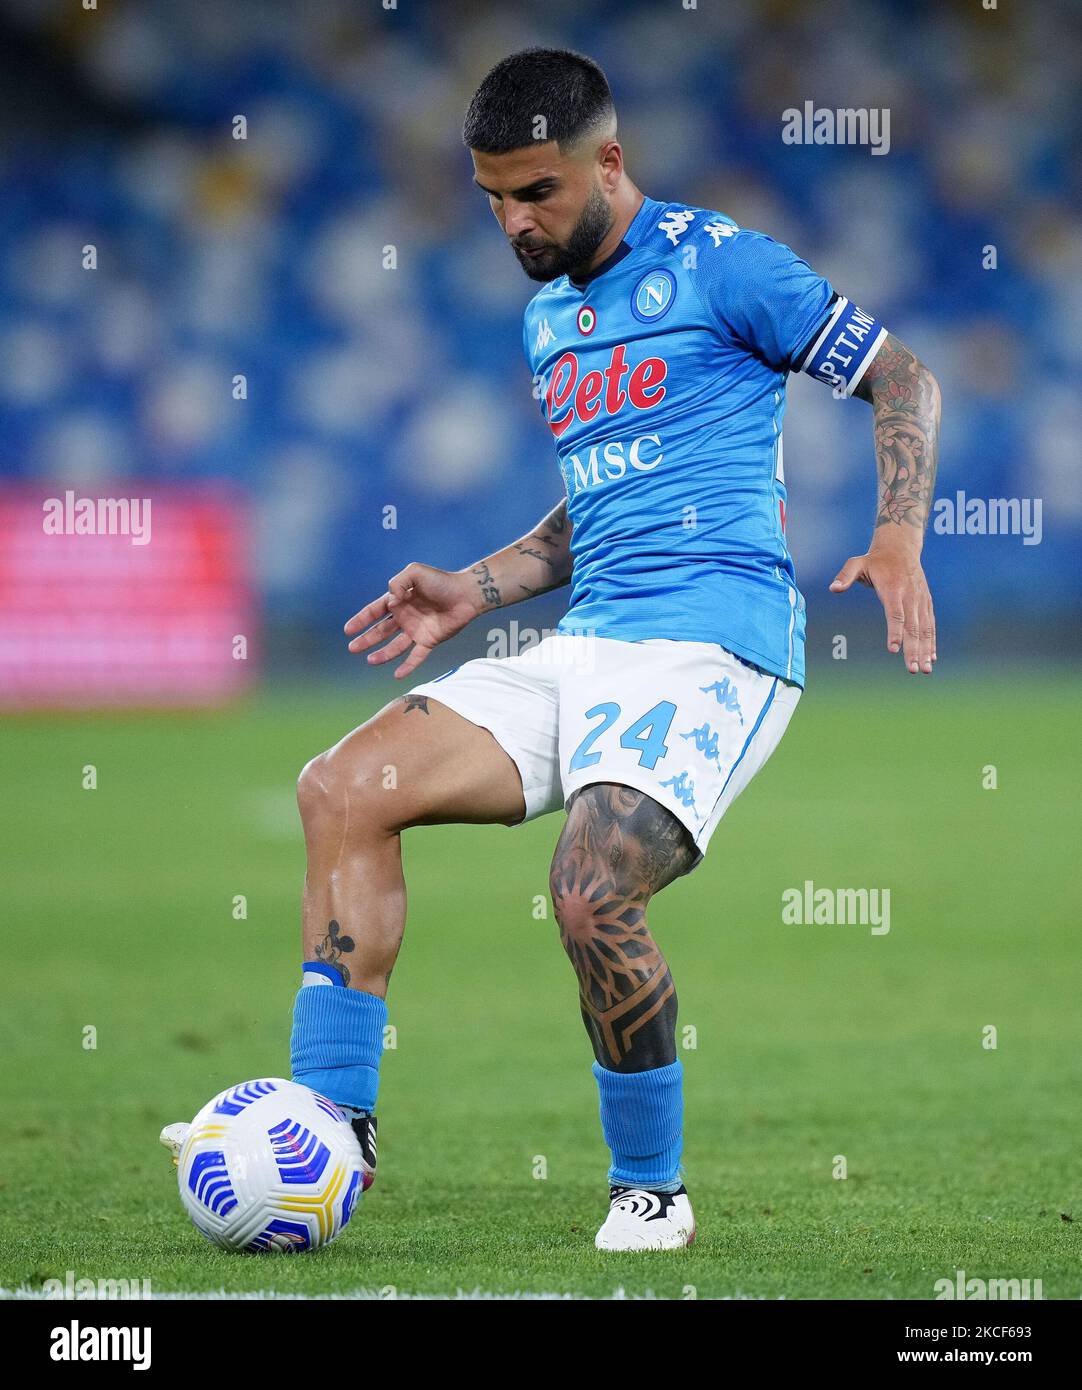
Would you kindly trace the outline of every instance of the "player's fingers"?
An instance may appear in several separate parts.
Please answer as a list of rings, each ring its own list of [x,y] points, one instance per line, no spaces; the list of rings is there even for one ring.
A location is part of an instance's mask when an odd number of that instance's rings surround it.
[[[373,601],[360,610],[348,620],[344,627],[345,634],[351,636],[361,631],[379,618],[386,614],[389,597],[389,593],[385,593],[379,598]]]
[[[348,645],[348,650],[353,653],[359,653],[375,646],[393,636],[400,630],[396,618],[388,615],[351,640]]]
[[[896,653],[901,649],[905,633],[905,609],[901,588],[885,591],[880,596],[887,622],[887,647],[890,652]]]
[[[367,661],[371,664],[383,664],[396,658],[406,651],[411,644],[413,639],[403,632],[399,632],[399,634],[377,651],[368,653]]]
[[[415,587],[416,565],[411,563],[391,579],[388,583],[388,588],[390,596],[390,606],[407,598]]]
[[[936,638],[934,609],[930,592],[925,584],[921,597],[920,649],[922,671],[927,674],[931,674],[934,667]]]
[[[417,643],[404,662],[393,672],[396,679],[401,679],[409,675],[429,656],[433,648]]]
[[[904,593],[903,649],[906,666],[911,674],[917,674],[920,668],[920,611],[918,591],[911,587]]]
[[[864,562],[864,557],[851,557],[845,564],[831,583],[829,587],[831,592],[843,592],[849,589],[853,583],[862,578],[862,573]]]

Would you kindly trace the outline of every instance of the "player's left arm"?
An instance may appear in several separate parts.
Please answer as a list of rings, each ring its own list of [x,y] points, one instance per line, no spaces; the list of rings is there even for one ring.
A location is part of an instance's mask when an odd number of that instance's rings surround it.
[[[692,283],[723,342],[743,346],[779,373],[801,371],[831,387],[838,397],[857,394],[872,403],[879,482],[879,502],[873,539],[866,554],[850,558],[830,587],[840,593],[859,581],[875,589],[886,611],[888,650],[903,650],[909,672],[931,674],[936,655],[933,605],[920,560],[936,470],[940,408],[940,391],[932,374],[879,320],[839,293],[790,248],[768,236],[721,219],[701,226],[714,245],[702,244]]]
[[[875,589],[887,618],[887,647],[892,653],[902,649],[909,673],[931,674],[936,660],[935,618],[931,595],[921,562],[923,539],[933,497],[937,465],[941,399],[937,379],[902,342],[889,333],[852,394],[871,402],[879,486],[877,516],[872,540],[867,553],[850,558],[829,587],[833,593],[845,592],[857,581]]]

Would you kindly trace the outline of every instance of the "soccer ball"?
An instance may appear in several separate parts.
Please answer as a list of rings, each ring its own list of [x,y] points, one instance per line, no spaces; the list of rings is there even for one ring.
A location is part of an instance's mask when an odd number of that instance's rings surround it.
[[[197,1229],[210,1241],[230,1251],[305,1251],[327,1245],[347,1225],[362,1189],[362,1151],[348,1120],[334,1104],[305,1086],[278,1078],[248,1081],[219,1093],[196,1115],[181,1148],[177,1169],[181,1200]]]

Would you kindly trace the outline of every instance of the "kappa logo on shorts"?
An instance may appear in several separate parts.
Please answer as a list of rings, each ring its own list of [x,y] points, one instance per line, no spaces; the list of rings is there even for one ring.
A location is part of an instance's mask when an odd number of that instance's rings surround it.
[[[678,775],[660,782],[659,786],[672,788],[674,796],[685,808],[690,809],[700,822],[704,819],[695,805],[694,798],[695,785],[693,781],[689,781],[687,771],[683,771]]]
[[[731,684],[730,679],[726,676],[721,681],[717,681],[705,687],[700,687],[701,693],[713,693],[718,704],[729,712],[737,713],[740,723],[744,722],[741,708],[739,702],[739,694],[735,686]]]
[[[720,774],[721,770],[718,747],[718,733],[710,729],[709,721],[701,726],[680,735],[684,739],[695,739],[696,748],[703,754],[705,760],[712,763]]]

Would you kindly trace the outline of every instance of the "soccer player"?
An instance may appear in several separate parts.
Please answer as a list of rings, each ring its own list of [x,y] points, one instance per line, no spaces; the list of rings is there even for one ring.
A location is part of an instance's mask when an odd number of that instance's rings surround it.
[[[526,275],[542,286],[525,310],[523,344],[555,448],[567,496],[528,535],[454,573],[412,562],[345,625],[350,650],[404,678],[477,616],[570,583],[570,602],[557,632],[520,656],[472,660],[408,691],[303,769],[298,790],[308,855],[303,912],[304,965],[292,1032],[292,1074],[349,1110],[373,1174],[375,1110],[388,985],[406,923],[400,833],[410,826],[447,822],[517,824],[561,807],[567,812],[551,865],[551,893],[563,943],[577,977],[580,1009],[593,1052],[603,1135],[611,1152],[609,1210],[595,1241],[604,1250],[679,1248],[693,1241],[696,1225],[682,1177],[682,1068],[675,1049],[677,990],[646,917],[652,895],[699,865],[721,817],[775,749],[798,703],[804,679],[804,609],[786,542],[781,432],[787,373],[803,370],[842,395],[871,402],[879,484],[878,512],[869,551],[846,561],[830,589],[870,584],[884,604],[888,650],[902,653],[909,672],[931,674],[936,656],[933,608],[920,557],[936,469],[939,393],[935,380],[909,349],[782,245],[716,211],[645,197],[625,171],[611,92],[598,65],[573,52],[532,48],[504,59],[482,81],[463,127],[477,182]],[[397,769],[396,790],[382,786],[386,766]]]

